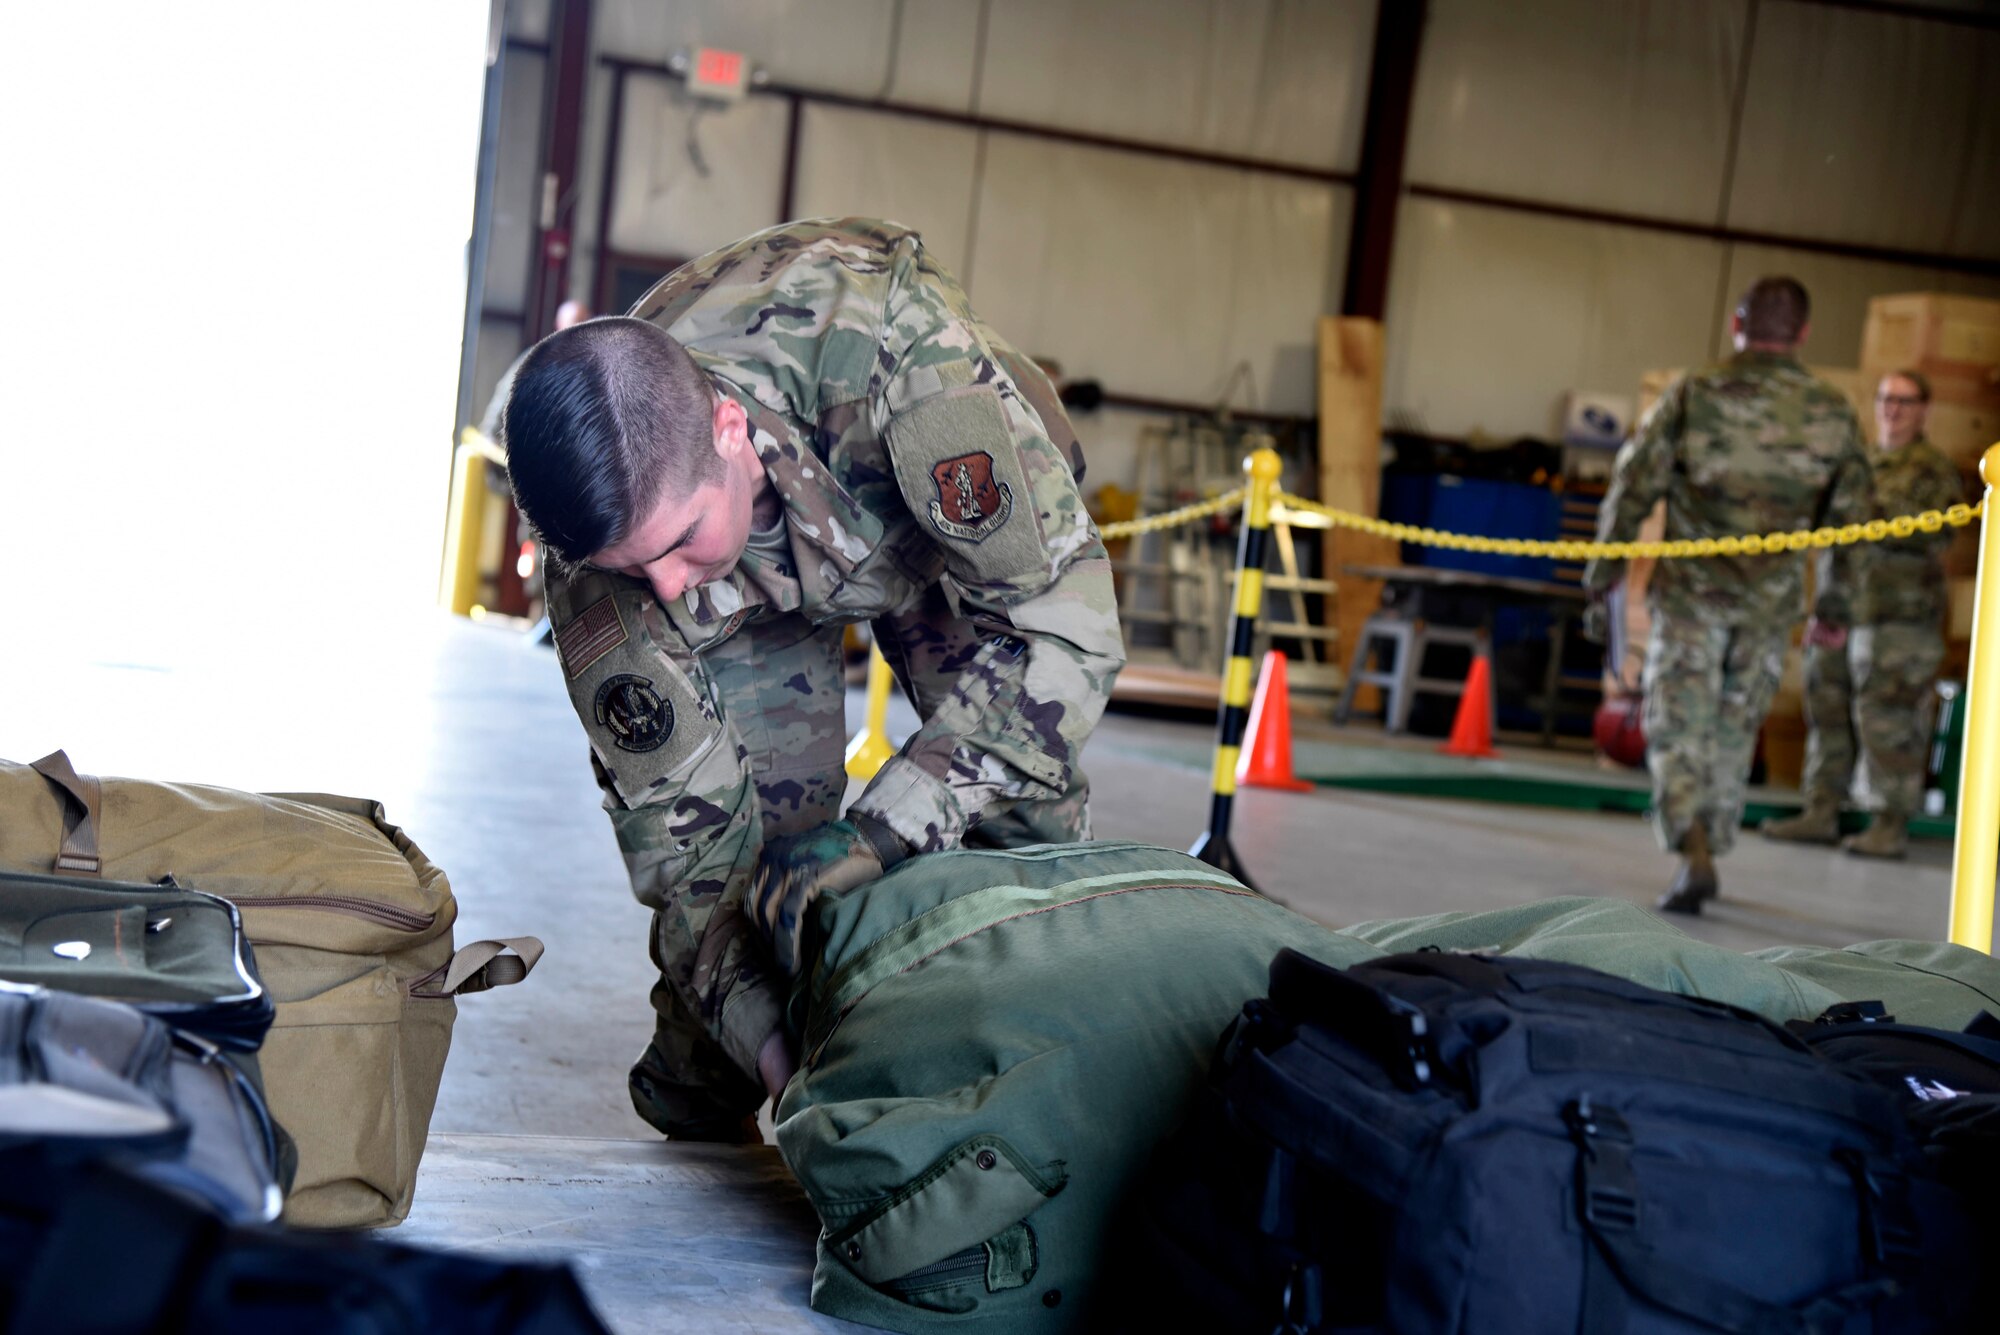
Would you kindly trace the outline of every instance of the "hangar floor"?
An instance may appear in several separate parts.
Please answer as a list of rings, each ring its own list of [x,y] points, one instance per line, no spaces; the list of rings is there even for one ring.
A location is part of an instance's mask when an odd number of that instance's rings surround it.
[[[435,1141],[407,1239],[571,1254],[613,1320],[687,1303],[686,1320],[707,1329],[834,1329],[803,1309],[813,1232],[810,1214],[770,1154],[735,1158],[699,1147],[589,1143],[537,1147],[520,1137],[644,1138],[624,1093],[624,1071],[650,1033],[644,910],[631,900],[552,655],[510,630],[438,617],[250,665],[231,655],[192,664],[13,662],[0,667],[0,755],[25,761],[61,744],[81,769],[281,791],[330,791],[375,797],[450,876],[462,906],[457,938],[537,934],[549,952],[527,983],[465,1000],[433,1127]],[[1594,894],[1650,904],[1672,868],[1635,817],[1321,789],[1304,795],[1250,790],[1239,799],[1234,844],[1263,890],[1330,923],[1509,905],[1555,894]],[[1907,864],[1864,863],[1830,851],[1772,845],[1750,833],[1722,865],[1725,898],[1684,929],[1730,948],[1943,935],[1948,896],[1949,846],[1920,843]],[[1097,835],[1187,846],[1206,819],[1206,724],[1112,715],[1088,748]],[[633,1254],[683,1256],[647,1281],[611,1263],[593,1280],[611,1237]],[[1360,728],[1314,733],[1314,745],[1379,741]],[[506,1182],[537,1184],[531,1209],[499,1200]],[[770,1230],[797,1230],[797,1249],[772,1248]],[[891,732],[912,724],[899,700]]]

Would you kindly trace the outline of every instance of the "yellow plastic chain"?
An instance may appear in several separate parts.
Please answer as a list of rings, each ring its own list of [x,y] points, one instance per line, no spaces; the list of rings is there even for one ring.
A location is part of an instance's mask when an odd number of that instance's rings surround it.
[[[1593,559],[1631,560],[1636,558],[1675,559],[1795,552],[1937,532],[1967,525],[1980,518],[1984,502],[1843,526],[1716,538],[1601,543],[1592,541],[1501,538],[1454,533],[1384,520],[1328,506],[1281,491],[1273,498],[1283,506],[1320,515],[1337,526],[1418,545],[1512,556],[1546,557],[1567,561]],[[1240,505],[1245,493],[1240,487],[1210,500],[1135,520],[1102,525],[1099,532],[1107,540],[1129,537],[1192,522]]]
[[[1245,496],[1245,488],[1238,487],[1209,500],[1137,519],[1100,525],[1099,532],[1104,539],[1113,540],[1141,535],[1193,522],[1241,506]]]

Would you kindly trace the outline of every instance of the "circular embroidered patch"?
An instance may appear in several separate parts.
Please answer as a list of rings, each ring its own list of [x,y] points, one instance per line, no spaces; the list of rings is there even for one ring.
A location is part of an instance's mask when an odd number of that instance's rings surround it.
[[[675,722],[673,705],[654,689],[649,679],[633,674],[617,674],[609,678],[599,687],[594,700],[594,712],[597,722],[611,732],[614,743],[623,750],[646,753],[657,748],[671,736]]]

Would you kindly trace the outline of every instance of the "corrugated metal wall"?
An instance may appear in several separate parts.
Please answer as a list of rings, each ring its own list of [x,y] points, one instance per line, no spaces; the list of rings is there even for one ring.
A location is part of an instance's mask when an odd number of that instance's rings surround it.
[[[1814,290],[1814,361],[1852,364],[1868,295],[1930,288],[2000,295],[2000,280],[1932,266],[1750,243],[1736,232],[1989,260],[2000,258],[1998,32],[1966,25],[1785,0],[1431,0],[1415,96],[1388,314],[1387,418],[1433,434],[1551,434],[1566,390],[1632,391],[1642,370],[1683,364],[1724,346],[1723,320],[1735,292],[1761,271],[1794,271]],[[1311,414],[1313,317],[1337,309],[1353,205],[1347,175],[1359,156],[1375,15],[1371,0],[598,0],[596,54],[653,64],[696,44],[743,50],[779,84],[1282,164],[1307,174],[1244,169],[808,101],[800,117],[792,213],[885,215],[918,227],[992,321],[1025,347],[1124,394],[1203,402],[1247,363],[1255,409]],[[635,72],[625,78],[609,242],[614,251],[665,257],[692,255],[779,220],[788,145],[788,100],[754,96],[734,107],[699,110],[673,80]],[[572,286],[590,292],[613,74],[594,62]],[[529,234],[496,228],[493,303],[504,308],[503,249],[525,266]],[[503,160],[534,161],[536,122],[509,111]],[[508,74],[508,97],[538,98],[539,62],[524,49]],[[545,4],[515,4],[511,32],[530,43],[546,36]],[[493,376],[517,348],[494,330],[504,349],[479,360]],[[533,193],[503,170],[503,198]]]

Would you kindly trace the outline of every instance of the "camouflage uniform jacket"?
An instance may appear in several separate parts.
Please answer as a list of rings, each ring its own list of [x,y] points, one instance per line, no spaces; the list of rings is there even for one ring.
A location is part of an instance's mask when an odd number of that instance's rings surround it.
[[[667,329],[747,416],[751,437],[783,507],[789,543],[752,544],[734,571],[662,608],[641,581],[584,569],[551,594],[550,610],[573,699],[590,735],[602,787],[640,899],[665,914],[663,953],[693,960],[693,975],[678,983],[739,1066],[754,1073],[756,1047],[777,1023],[775,988],[753,986],[761,969],[740,904],[762,842],[751,777],[702,655],[747,622],[796,612],[818,627],[858,622],[906,608],[940,587],[953,610],[985,637],[964,664],[947,707],[930,716],[855,802],[920,850],[955,847],[989,804],[1060,798],[1124,655],[1105,551],[1077,489],[1082,453],[1046,377],[975,317],[959,284],[932,261],[916,234],[895,224],[845,218],[794,223],[764,232],[682,266],[640,300],[631,314]],[[630,746],[610,708],[638,703],[645,750]]]
[[[1946,528],[1934,534],[1917,533],[1909,537],[1870,544],[1859,569],[1859,592],[1853,599],[1856,624],[1911,623],[1940,627],[1947,609],[1944,555],[1957,530]],[[1874,450],[1871,454],[1874,502],[1870,518],[1888,519],[1943,509],[1964,500],[1964,489],[1956,468],[1936,447],[1920,437],[1901,449]]]
[[[1748,350],[1716,365],[1690,372],[1670,386],[1617,456],[1612,484],[1599,510],[1599,541],[1630,541],[1659,500],[1666,500],[1666,539],[1716,538],[1859,522],[1867,518],[1869,471],[1855,414],[1839,391],[1812,376],[1791,356]],[[1799,618],[1803,599],[1804,553],[1662,560],[1649,583],[1649,600],[1662,613],[1712,624],[1789,623]],[[1828,548],[1814,614],[1836,625],[1850,621],[1845,590],[1852,587],[1853,547]],[[1607,590],[1623,576],[1623,563],[1593,559],[1583,574],[1587,590]]]

